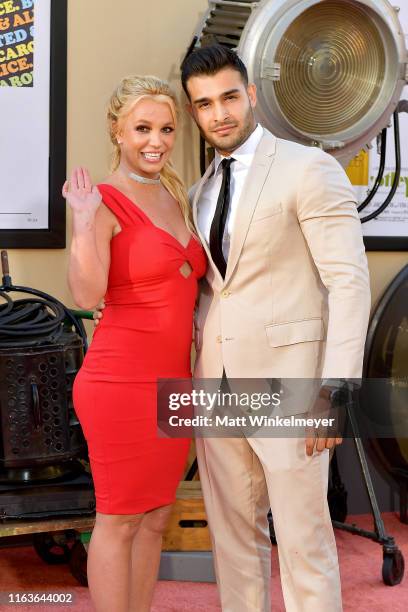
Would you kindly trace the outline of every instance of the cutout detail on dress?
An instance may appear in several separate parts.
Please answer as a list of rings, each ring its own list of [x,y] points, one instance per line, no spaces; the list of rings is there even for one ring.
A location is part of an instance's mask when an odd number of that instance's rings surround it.
[[[188,262],[186,260],[179,269],[180,273],[186,278],[188,278],[192,272],[192,268]]]

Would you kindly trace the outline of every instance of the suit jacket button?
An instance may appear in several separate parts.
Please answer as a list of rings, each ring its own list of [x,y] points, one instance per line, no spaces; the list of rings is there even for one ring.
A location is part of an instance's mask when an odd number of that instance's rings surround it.
[[[229,297],[230,293],[231,292],[227,290],[223,290],[221,294],[223,298],[225,298]]]
[[[222,338],[219,334],[219,336],[217,336],[216,341],[218,343],[222,343]]]

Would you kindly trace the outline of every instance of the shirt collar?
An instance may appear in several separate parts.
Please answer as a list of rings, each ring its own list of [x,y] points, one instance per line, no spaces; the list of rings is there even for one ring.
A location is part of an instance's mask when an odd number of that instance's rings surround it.
[[[263,127],[258,123],[255,129],[244,143],[230,154],[233,158],[247,167],[250,167],[253,157],[263,135]],[[214,166],[214,174],[216,174],[222,160],[226,158],[215,151]]]

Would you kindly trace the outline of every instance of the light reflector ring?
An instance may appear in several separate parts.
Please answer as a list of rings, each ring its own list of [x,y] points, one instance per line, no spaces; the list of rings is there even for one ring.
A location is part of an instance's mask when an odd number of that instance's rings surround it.
[[[367,18],[367,14],[356,5],[337,0],[329,0],[313,6],[303,12],[288,27],[277,48],[275,61],[281,65],[280,80],[274,83],[275,95],[282,113],[295,128],[303,133],[330,137],[353,126],[369,112],[380,95],[384,79],[386,62],[382,38],[374,22]]]

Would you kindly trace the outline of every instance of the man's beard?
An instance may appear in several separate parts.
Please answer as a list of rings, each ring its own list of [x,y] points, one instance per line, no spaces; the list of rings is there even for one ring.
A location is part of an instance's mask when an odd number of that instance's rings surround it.
[[[201,134],[208,144],[218,150],[231,153],[242,145],[248,138],[254,130],[256,125],[252,108],[249,108],[242,125],[238,132],[234,134],[230,137],[218,138],[216,132],[210,132],[206,133],[198,126]]]

